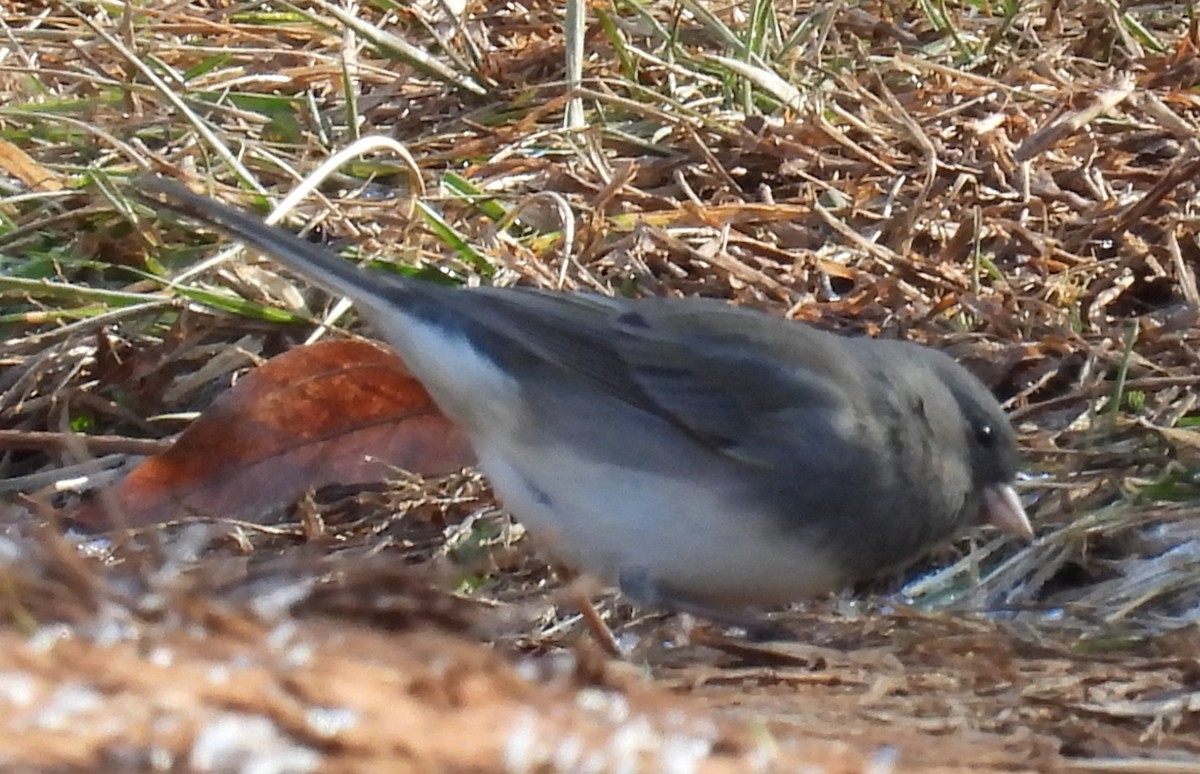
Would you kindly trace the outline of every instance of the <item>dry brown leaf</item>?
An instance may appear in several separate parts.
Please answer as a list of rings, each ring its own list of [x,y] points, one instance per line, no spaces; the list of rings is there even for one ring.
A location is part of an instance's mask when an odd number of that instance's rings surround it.
[[[146,461],[115,487],[75,513],[72,520],[91,528],[138,527],[189,517],[260,518],[269,511],[289,504],[309,489],[333,483],[352,484],[380,481],[397,468],[430,475],[448,473],[471,463],[474,458],[466,437],[441,413],[395,353],[368,342],[342,340],[295,348],[249,373],[186,430],[171,449]]]

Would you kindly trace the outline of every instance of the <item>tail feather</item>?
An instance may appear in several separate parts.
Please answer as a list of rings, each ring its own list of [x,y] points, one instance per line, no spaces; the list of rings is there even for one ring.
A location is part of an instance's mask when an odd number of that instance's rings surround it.
[[[331,250],[307,241],[281,228],[269,225],[254,215],[193,192],[179,183],[154,175],[145,175],[138,179],[132,191],[134,195],[154,207],[167,210],[219,230],[330,291],[373,306],[386,307],[389,302],[395,304],[397,293],[409,293],[413,286],[402,277],[368,270],[342,258]]]

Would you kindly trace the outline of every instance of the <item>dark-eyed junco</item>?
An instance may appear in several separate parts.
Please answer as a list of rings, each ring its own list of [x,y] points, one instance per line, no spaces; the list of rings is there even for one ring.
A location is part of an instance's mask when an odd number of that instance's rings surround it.
[[[903,341],[843,337],[789,320],[711,300],[648,298],[635,300],[525,288],[454,288],[358,267],[323,248],[159,177],[139,180],[150,201],[217,228],[335,293],[347,296],[403,358],[446,415],[465,429],[500,499],[558,559],[617,585],[638,603],[696,610],[775,605],[827,592],[903,563],[967,526],[985,522],[1028,539],[1032,528],[1011,485],[1018,466],[1014,435],[997,401],[979,381],[942,352]]]

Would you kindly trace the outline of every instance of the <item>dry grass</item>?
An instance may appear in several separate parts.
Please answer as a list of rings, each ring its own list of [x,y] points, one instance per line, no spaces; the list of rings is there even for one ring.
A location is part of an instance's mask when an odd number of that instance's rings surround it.
[[[334,154],[374,135],[393,139],[322,177],[293,222],[368,255],[438,269],[454,278],[631,293],[721,296],[833,328],[923,340],[956,353],[1010,404],[1027,461],[1026,497],[1041,538],[1028,550],[993,542],[937,557],[958,562],[892,590],[934,618],[888,609],[895,596],[868,596],[879,630],[952,631],[967,644],[953,656],[899,645],[901,662],[955,675],[947,684],[916,681],[875,698],[941,694],[976,731],[997,705],[961,705],[981,680],[960,660],[982,641],[1019,661],[1022,689],[996,693],[1020,708],[985,730],[1010,735],[1018,725],[1059,740],[1061,753],[1092,760],[1093,770],[1170,770],[1117,767],[1147,753],[1196,763],[1195,627],[1200,613],[1198,337],[1200,62],[1191,5],[1056,1],[956,3],[597,3],[589,6],[579,89],[568,90],[563,11],[557,4],[471,4],[451,18],[452,1],[347,8],[316,1],[293,6],[5,4],[0,66],[0,427],[7,431],[80,431],[135,439],[168,437],[242,370],[305,336],[327,302],[267,264],[209,260],[212,244],[127,202],[118,183],[145,169],[207,183],[215,195],[253,207],[282,196]],[[0,491],[44,494],[79,473],[93,483],[125,458],[0,449]],[[343,549],[440,552],[442,522],[416,540],[366,525],[381,503],[368,497],[329,540]],[[11,629],[88,621],[103,604],[75,610],[8,579],[5,607]],[[480,574],[481,598],[532,599],[545,573],[518,557],[516,575]],[[245,526],[220,552],[287,555],[314,532],[280,535]],[[860,647],[829,605],[796,615],[842,648]],[[5,520],[14,536],[8,575],[31,544],[28,508],[10,507]],[[89,585],[116,583],[99,565],[54,555],[34,575],[68,562]],[[564,630],[554,622],[500,640],[539,648]],[[466,529],[455,538],[477,550],[508,535]],[[875,713],[835,706],[895,723],[904,702]],[[472,493],[466,512],[488,508],[486,493]]]

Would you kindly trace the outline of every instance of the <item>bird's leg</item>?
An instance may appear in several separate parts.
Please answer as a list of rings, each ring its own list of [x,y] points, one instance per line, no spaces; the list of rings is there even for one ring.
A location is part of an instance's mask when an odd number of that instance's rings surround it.
[[[661,608],[677,613],[690,615],[724,627],[740,629],[746,633],[746,637],[753,641],[794,640],[796,635],[778,623],[744,614],[716,608],[676,596],[665,591],[650,577],[648,572],[641,568],[622,571],[618,576],[618,586],[623,593],[636,603],[643,606]]]
[[[592,602],[592,598],[597,589],[594,582],[583,576],[579,576],[567,568],[558,566],[555,573],[566,582],[563,588],[558,592],[570,606],[575,608],[581,615],[586,626],[603,650],[609,655],[615,658],[622,658],[626,657],[614,634]]]

